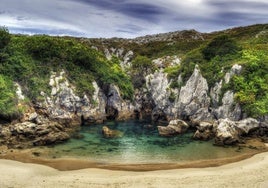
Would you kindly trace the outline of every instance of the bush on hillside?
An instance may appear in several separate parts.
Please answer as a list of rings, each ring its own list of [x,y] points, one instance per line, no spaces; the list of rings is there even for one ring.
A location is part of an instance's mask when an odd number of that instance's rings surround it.
[[[9,44],[11,37],[7,28],[5,27],[0,27],[0,50],[7,46]]]
[[[240,50],[236,42],[227,35],[220,35],[213,39],[202,51],[202,53],[204,57],[204,59],[208,60],[208,61],[217,56],[223,57],[223,56],[236,54]]]

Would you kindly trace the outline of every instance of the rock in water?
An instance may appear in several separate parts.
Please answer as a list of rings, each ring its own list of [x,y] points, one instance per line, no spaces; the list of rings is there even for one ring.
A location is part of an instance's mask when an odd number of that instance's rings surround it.
[[[116,130],[112,130],[107,127],[108,126],[103,126],[102,131],[103,136],[106,138],[113,138],[122,137],[123,135],[124,134],[120,131]]]
[[[46,120],[46,123],[40,124],[41,125],[31,122],[24,122],[6,126],[1,130],[0,135],[1,136],[5,138],[1,143],[7,145],[12,148],[29,148],[27,147],[46,145],[57,143],[64,141],[70,138],[69,134],[71,131],[63,125],[60,125],[59,123]]]
[[[217,125],[214,127],[216,127],[215,144],[218,145],[231,145],[236,143],[239,142],[239,131],[236,126],[235,122],[232,121],[228,119],[221,119],[216,122]]]
[[[239,121],[233,121],[226,118],[227,119],[221,119],[215,122],[214,126],[216,134],[215,137],[215,144],[218,145],[230,145],[239,142],[241,136],[243,135],[247,135],[251,132],[252,132],[261,128],[261,123],[255,119],[251,118],[249,118]]]
[[[198,126],[197,125],[197,130],[194,135],[193,138],[199,140],[207,140],[211,139],[214,135],[213,128],[213,124],[209,122],[200,122]]]
[[[158,126],[158,130],[160,135],[163,136],[171,136],[184,133],[185,132],[186,132],[189,127],[189,125],[185,122],[181,120],[177,119],[176,120],[172,120],[170,121],[168,126]]]
[[[260,124],[256,119],[250,118],[249,118],[236,122],[236,126],[240,129],[241,133],[242,134],[246,134],[250,133],[250,132],[255,130],[259,128],[260,128]]]

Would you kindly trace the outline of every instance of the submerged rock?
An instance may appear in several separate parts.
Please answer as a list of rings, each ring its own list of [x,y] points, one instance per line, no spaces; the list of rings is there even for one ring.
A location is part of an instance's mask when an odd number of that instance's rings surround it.
[[[153,129],[154,127],[154,126],[150,124],[147,124],[143,125],[143,128],[148,129]]]
[[[185,132],[186,132],[189,127],[189,125],[185,122],[181,120],[177,119],[178,120],[171,120],[168,126],[160,126],[156,127],[158,128],[159,135],[164,136],[172,136],[177,134],[181,134]]]
[[[117,130],[113,130],[107,127],[108,126],[103,126],[102,129],[102,133],[105,138],[113,138],[122,137],[123,135],[123,133],[122,132]]]

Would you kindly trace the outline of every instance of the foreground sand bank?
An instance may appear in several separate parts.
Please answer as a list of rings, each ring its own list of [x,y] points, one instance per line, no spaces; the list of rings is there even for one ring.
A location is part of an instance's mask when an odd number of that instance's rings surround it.
[[[264,152],[256,155],[248,159],[234,163],[229,164],[218,167],[202,168],[194,168],[156,171],[146,172],[116,171],[100,169],[87,169],[71,171],[59,171],[50,167],[34,164],[29,164],[8,160],[0,159],[0,187],[14,187],[12,188],[30,187],[34,188],[39,187],[119,187],[179,187],[245,187],[255,187],[268,188],[268,152]]]

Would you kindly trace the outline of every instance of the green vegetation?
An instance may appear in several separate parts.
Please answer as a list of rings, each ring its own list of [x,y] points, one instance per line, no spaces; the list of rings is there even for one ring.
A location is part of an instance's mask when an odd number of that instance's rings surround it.
[[[17,82],[22,86],[23,91],[31,101],[41,100],[40,95],[41,90],[47,93],[50,93],[49,82],[51,72],[58,72],[65,70],[68,79],[72,84],[76,86],[76,92],[80,95],[86,94],[90,96],[94,93],[94,89],[92,85],[92,81],[95,80],[101,85],[112,83],[116,84],[120,89],[124,98],[128,99],[132,99],[134,90],[129,76],[124,73],[119,65],[118,60],[114,59],[112,61],[108,61],[102,54],[82,43],[74,39],[70,38],[52,37],[43,35],[35,36],[20,36],[10,35],[5,27],[0,30],[1,47],[0,52],[0,64],[1,86],[1,95],[0,110],[1,114],[10,114],[16,105],[16,101],[13,101],[15,94],[15,90],[11,87],[12,81]]]
[[[214,38],[207,44],[202,46],[187,53],[183,59],[181,67],[177,70],[177,75],[181,74],[183,80],[187,80],[193,72],[195,65],[198,64],[203,76],[207,79],[209,87],[211,87],[225,75],[225,70],[227,70],[241,57],[240,48],[235,40],[231,39],[228,35],[219,35]]]
[[[114,84],[119,87],[122,95],[125,99],[133,99],[134,88],[139,88],[144,87],[146,75],[153,72],[156,68],[152,60],[160,57],[176,55],[182,58],[181,64],[173,67],[166,67],[164,71],[168,74],[168,78],[172,81],[170,88],[179,88],[186,82],[193,72],[195,65],[198,64],[202,74],[207,79],[209,87],[213,87],[216,82],[221,80],[234,64],[240,64],[243,68],[241,74],[232,78],[229,84],[224,85],[223,92],[229,89],[234,90],[236,101],[241,104],[245,113],[255,117],[261,116],[268,113],[268,42],[268,24],[256,25],[231,29],[225,31],[206,34],[200,34],[194,31],[185,31],[173,36],[173,41],[156,41],[148,43],[137,43],[122,39],[90,39],[66,37],[54,37],[42,35],[34,36],[10,35],[6,27],[0,27],[0,115],[5,116],[11,116],[18,113],[15,107],[19,101],[14,100],[15,94],[14,81],[22,85],[23,93],[27,94],[27,100],[34,101],[42,100],[39,93],[42,91],[49,93],[51,88],[48,85],[51,72],[58,72],[65,71],[68,79],[76,88],[77,94],[81,96],[86,94],[90,97],[94,91],[92,83],[95,79],[101,87],[109,84]],[[123,71],[117,57],[113,57],[110,61],[106,59],[102,51],[106,48],[122,48],[126,51],[131,50],[135,53],[135,57],[129,70]],[[174,101],[176,96],[172,92],[170,96],[170,101]],[[181,75],[183,83],[178,83],[178,76]],[[98,47],[99,51],[90,47],[92,46]]]
[[[154,65],[150,59],[144,56],[140,56],[140,55],[136,57],[132,62],[132,70],[137,72],[141,72],[147,75],[147,73],[148,75],[151,71],[152,73],[155,68]]]
[[[153,72],[156,68],[152,62],[148,57],[138,55],[132,62],[131,71],[131,76],[133,84],[133,85],[137,88],[143,87],[145,83],[145,76]]]
[[[2,49],[7,46],[10,41],[11,36],[10,36],[7,28],[3,27],[1,28],[0,29],[0,49]]]
[[[244,50],[243,52],[244,68],[241,75],[236,76],[232,79],[231,86],[236,92],[235,97],[238,102],[242,105],[245,112],[251,116],[256,117],[262,115],[268,114],[268,56],[268,52],[263,50],[257,50],[251,49],[249,50]]]
[[[212,60],[210,59],[217,57],[215,56],[223,57],[227,55],[233,55],[238,53],[239,52],[239,48],[234,40],[232,39],[227,35],[220,35],[213,39],[202,51],[203,56],[205,60]]]
[[[203,76],[207,79],[209,87],[212,87],[218,81],[223,78],[227,71],[235,64],[239,64],[243,66],[242,73],[238,76],[234,76],[229,84],[225,84],[223,88],[222,94],[229,89],[235,91],[235,100],[242,105],[244,112],[253,117],[256,117],[268,114],[268,57],[267,30],[263,31],[259,25],[257,25],[254,31],[254,26],[247,27],[244,29],[252,31],[252,33],[243,32],[241,28],[240,29],[236,28],[227,32],[228,34],[222,35],[219,33],[206,45],[204,45],[187,53],[183,59],[181,67],[174,71],[176,73],[169,73],[170,76],[174,75],[176,76],[180,74],[185,82],[193,72],[195,64],[198,64]],[[239,32],[241,35],[237,36]]]
[[[17,103],[15,94],[15,90],[13,82],[9,78],[5,76],[0,74],[0,112],[1,112],[0,116],[3,118],[10,118],[10,116],[13,116],[18,113],[18,110],[16,108],[16,103]]]

